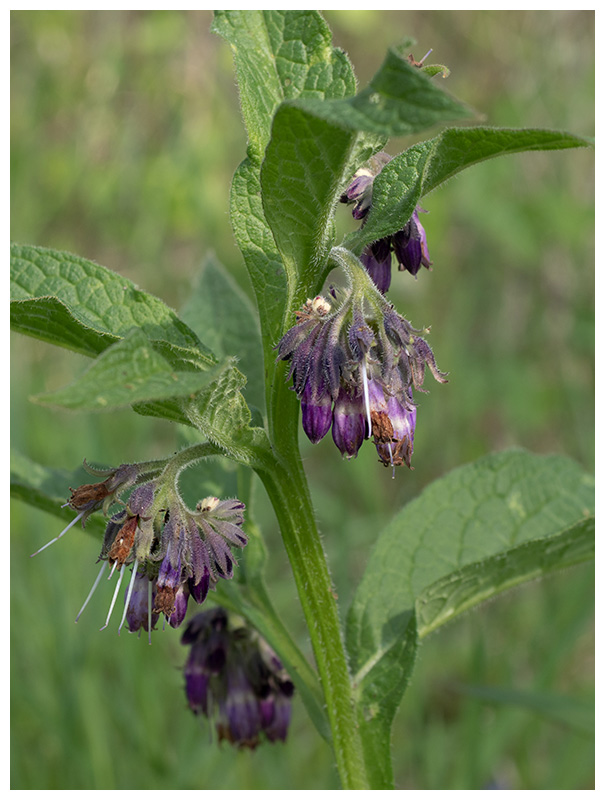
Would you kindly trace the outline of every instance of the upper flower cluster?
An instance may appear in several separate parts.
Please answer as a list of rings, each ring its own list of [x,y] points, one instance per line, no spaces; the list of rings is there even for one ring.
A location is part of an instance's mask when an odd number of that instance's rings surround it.
[[[291,703],[294,687],[278,656],[258,634],[246,627],[230,626],[227,611],[218,607],[194,616],[184,632],[181,641],[192,648],[185,666],[185,691],[192,712],[214,719],[219,742],[225,740],[239,747],[255,748],[259,744],[262,733],[270,742],[285,741],[290,719]]]
[[[278,345],[278,359],[289,360],[293,388],[301,399],[302,423],[306,434],[313,443],[320,441],[331,428],[334,441],[345,458],[355,457],[364,439],[373,437],[380,460],[387,466],[410,465],[416,420],[412,389],[421,390],[427,365],[438,382],[445,382],[445,375],[438,370],[430,347],[414,328],[382,297],[369,298],[350,290],[344,293],[338,307],[334,311],[330,302],[321,296],[308,300],[297,314],[297,322],[284,336]]]
[[[391,252],[395,255],[401,272],[405,270],[416,276],[421,267],[430,268],[431,263],[425,230],[420,222],[419,215],[423,210],[417,206],[409,220],[394,234],[376,241],[364,248],[360,258],[377,287],[384,294],[389,289],[391,281]],[[352,214],[355,219],[364,220],[371,207],[374,180],[391,158],[387,153],[381,152],[371,158],[367,164],[356,172],[351,183],[341,197],[341,202],[353,205]]]
[[[76,619],[80,616],[98,585],[106,568],[110,567],[109,579],[117,570],[118,580],[105,625],[109,623],[126,568],[132,567],[131,577],[126,593],[124,610],[119,630],[126,621],[131,632],[144,629],[150,633],[162,613],[172,627],[178,627],[185,618],[189,597],[201,604],[220,578],[231,579],[236,562],[230,547],[245,547],[248,539],[242,531],[244,504],[235,499],[222,501],[215,497],[208,497],[198,503],[194,511],[186,507],[176,489],[174,472],[165,470],[152,479],[132,464],[105,471],[88,470],[106,479],[100,483],[83,485],[74,490],[67,504],[78,513],[74,520],[52,541],[56,541],[81,518],[83,523],[95,510],[102,510],[107,515],[114,504],[122,506],[109,518],[99,558],[103,563],[94,585]],[[131,490],[128,500],[124,502],[120,498],[127,490]]]

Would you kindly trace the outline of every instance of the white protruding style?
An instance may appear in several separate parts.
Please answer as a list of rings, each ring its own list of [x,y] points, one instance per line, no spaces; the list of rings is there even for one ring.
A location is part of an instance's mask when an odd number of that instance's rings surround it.
[[[100,630],[104,630],[108,625],[115,605],[126,566],[127,565],[123,564],[120,570],[118,579],[110,607],[105,624]],[[115,567],[115,561],[114,564]]]
[[[106,566],[107,566],[107,562],[103,562],[101,568],[95,581],[83,605],[77,615],[75,621],[77,623],[81,615],[88,604],[100,582],[102,576]]]
[[[38,550],[36,552],[32,553],[30,557],[34,557],[48,547],[53,543],[57,541],[72,527],[85,515],[85,511],[81,511],[61,532],[58,536],[51,540]]]
[[[139,562],[135,559],[133,567],[132,575],[129,584],[126,597],[124,610],[120,624],[118,630],[119,635],[124,623],[126,617],[130,601],[137,572]]]

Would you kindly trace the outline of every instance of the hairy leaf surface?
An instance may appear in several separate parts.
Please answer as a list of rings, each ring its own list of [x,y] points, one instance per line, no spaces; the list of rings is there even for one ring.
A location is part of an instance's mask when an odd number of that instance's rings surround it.
[[[258,162],[262,158],[269,139],[272,117],[279,104],[284,100],[302,96],[324,99],[345,97],[355,92],[355,78],[348,58],[342,51],[332,47],[331,31],[319,13],[311,10],[288,10],[242,11],[224,10],[215,12],[212,30],[226,39],[231,46],[235,63],[243,114],[249,138],[249,157]]]
[[[224,266],[212,255],[206,258],[191,292],[179,315],[212,350],[218,358],[237,357],[239,369],[246,375],[247,381],[243,391],[246,398],[250,403],[260,409],[264,407],[264,389],[262,347],[258,314],[251,301]]]
[[[274,360],[273,347],[282,335],[282,323],[288,307],[288,279],[292,285],[294,278],[290,265],[284,263],[266,219],[261,196],[260,167],[270,136],[274,113],[282,101],[302,97],[324,100],[352,95],[355,90],[355,80],[352,68],[345,54],[332,46],[330,29],[317,11],[216,11],[212,28],[230,43],[233,52],[243,112],[249,138],[248,157],[235,172],[231,194],[231,218],[238,245],[243,255],[254,289],[264,333],[263,340],[266,365]]]
[[[185,370],[204,369],[216,363],[214,356],[176,314],[159,299],[138,289],[131,281],[89,260],[69,253],[39,247],[11,244],[11,326],[17,331],[94,357],[120,339],[134,327],[141,328],[147,337],[174,367]]]
[[[151,343],[140,328],[133,328],[123,339],[110,346],[97,357],[81,376],[68,386],[54,392],[38,396],[36,400],[42,404],[72,409],[93,411],[114,409],[137,403],[189,396],[210,385],[230,364],[224,363],[203,371],[187,372],[176,372],[166,359],[155,351]]]
[[[594,530],[592,518],[594,503],[594,480],[567,458],[535,456],[520,450],[492,455],[454,471],[429,486],[419,497],[404,507],[380,535],[350,609],[347,622],[347,645],[363,712],[385,736],[410,675],[416,643],[409,630],[417,629],[420,637],[470,607],[518,583],[588,559],[594,556]]]
[[[458,615],[480,603],[523,582],[542,577],[552,571],[565,568],[594,558],[595,544],[595,517],[587,517],[558,534],[532,540],[516,547],[488,558],[483,561],[476,561],[440,579],[422,591],[416,601],[419,637],[422,638]]]
[[[421,199],[439,185],[468,167],[486,160],[499,156],[531,151],[567,149],[590,146],[590,140],[562,132],[539,129],[503,129],[484,127],[467,128],[449,128],[432,139],[414,145],[391,160],[382,170],[374,182],[372,198],[372,208],[365,221],[363,227],[345,239],[344,245],[358,254],[368,244],[401,229]]]

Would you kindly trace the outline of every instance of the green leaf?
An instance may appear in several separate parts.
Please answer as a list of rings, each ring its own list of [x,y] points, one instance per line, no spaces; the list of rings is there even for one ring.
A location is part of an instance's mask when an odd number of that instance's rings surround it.
[[[342,97],[355,93],[355,80],[352,68],[345,53],[332,47],[331,30],[317,11],[243,11],[224,10],[215,12],[212,30],[230,42],[235,62],[243,115],[249,138],[249,156],[258,163],[262,157],[269,139],[272,118],[277,107],[283,100],[303,96],[322,98]]]
[[[89,411],[114,409],[138,403],[190,396],[209,386],[225,370],[233,365],[227,362],[204,371],[186,372],[176,372],[165,358],[156,353],[151,343],[140,328],[133,328],[124,338],[107,348],[72,384],[57,391],[37,396],[36,401],[45,405]]]
[[[536,456],[520,450],[492,455],[454,471],[432,484],[416,499],[403,508],[380,535],[355,596],[347,619],[346,642],[359,695],[362,719],[369,715],[373,725],[385,736],[409,678],[415,644],[408,631],[419,613],[418,629],[424,634],[443,621],[509,585],[590,557],[590,520],[594,503],[594,480],[567,458]],[[481,570],[492,575],[483,582]],[[407,653],[407,668],[401,666]],[[510,570],[505,564],[510,554]],[[514,578],[515,568],[522,573]]]
[[[288,307],[287,277],[283,262],[266,220],[260,195],[260,164],[270,137],[273,115],[282,101],[299,97],[322,99],[343,97],[355,93],[355,80],[352,68],[345,54],[331,45],[331,31],[317,11],[216,11],[212,29],[230,43],[234,56],[243,112],[249,136],[248,158],[240,166],[234,176],[231,195],[231,218],[238,245],[243,255],[253,286],[262,324],[265,363],[270,371],[276,357],[272,349],[282,335],[282,323]]]
[[[325,276],[327,255],[332,243],[332,221],[336,204],[346,181],[357,167],[382,145],[386,136],[417,132],[444,120],[468,116],[469,111],[438,88],[419,70],[411,65],[392,50],[369,87],[353,98],[322,101],[304,96],[282,104],[275,114],[271,136],[261,171],[261,185],[265,215],[283,259],[290,287],[301,287],[294,303],[299,303],[319,289]]]
[[[326,120],[347,129],[389,136],[404,136],[418,133],[438,124],[476,116],[474,111],[444,91],[422,70],[412,66],[401,48],[391,48],[380,68],[367,87],[352,98],[319,102],[308,100],[304,104],[309,111]]]
[[[171,399],[167,401],[139,403],[133,406],[135,411],[143,415],[158,416],[195,427],[201,433],[203,438],[220,448],[226,455],[247,466],[267,465],[267,459],[273,463],[266,434],[263,428],[251,426],[251,412],[242,395],[242,390],[245,384],[245,378],[238,369],[233,366],[233,362],[228,360],[223,368],[218,370],[217,377],[207,387],[190,396]]]
[[[132,283],[107,269],[77,256],[44,248],[13,245],[11,250],[12,294],[12,321],[16,330],[95,357],[113,345],[112,353],[92,366],[85,376],[60,397],[54,396],[53,402],[85,408],[105,408],[130,402],[138,413],[162,417],[196,427],[205,437],[242,463],[251,464],[264,457],[268,448],[264,430],[250,427],[251,414],[241,393],[246,378],[229,361],[218,369],[216,358],[199,341],[195,333],[158,299],[137,289]],[[116,346],[133,328],[141,330],[122,347]],[[98,393],[100,379],[110,393]],[[150,341],[152,348],[147,348],[141,336]],[[135,382],[128,381],[134,371]],[[121,373],[111,372],[117,366]]]
[[[461,613],[486,600],[523,582],[545,576],[552,571],[568,567],[594,558],[595,546],[595,523],[593,516],[580,521],[558,534],[536,539],[481,561],[475,562],[436,581],[421,592],[416,601],[419,636],[422,638]]]
[[[139,327],[174,368],[190,370],[211,366],[217,362],[211,352],[203,346],[195,334],[159,299],[140,290],[129,280],[89,260],[67,253],[34,246],[11,245],[11,326],[17,331],[94,357],[120,339],[134,327]]]
[[[400,616],[396,621],[397,637],[388,653],[377,653],[372,666],[374,672],[372,682],[367,682],[364,675],[358,675],[354,682],[355,695],[359,703],[358,709],[360,730],[363,743],[364,758],[371,784],[374,788],[393,789],[393,780],[392,767],[389,755],[391,751],[391,729],[392,714],[387,709],[396,710],[413,672],[418,649],[418,638],[415,613],[411,611]],[[388,659],[388,668],[383,668],[382,659]]]
[[[356,133],[309,114],[303,107],[286,104],[281,106],[275,117],[271,139],[261,171],[261,184],[265,214],[284,262],[290,285],[304,284],[306,293],[310,294],[319,279],[331,245],[331,224],[336,200],[341,191],[344,177],[350,171],[356,138]]]
[[[394,158],[383,169],[374,182],[371,209],[362,228],[345,238],[344,246],[358,254],[368,244],[401,229],[422,197],[467,167],[498,156],[530,151],[565,149],[590,146],[589,140],[568,133],[538,129],[501,129],[485,127],[468,128],[449,128],[434,138],[414,145]]]
[[[260,196],[260,168],[247,158],[237,169],[234,176],[231,191],[231,219],[238,246],[242,253],[255,294],[263,331],[263,342],[265,365],[269,365],[275,358],[273,347],[282,336],[282,325],[287,302],[287,283],[284,265],[265,217]]]
[[[594,735],[595,729],[595,709],[594,702],[587,702],[561,695],[537,690],[519,690],[511,688],[454,684],[451,688],[455,691],[491,704],[512,706],[536,713],[555,722],[560,723],[581,733]]]
[[[230,274],[215,256],[211,255],[205,261],[186,303],[180,312],[180,316],[220,359],[230,356],[238,357],[240,368],[247,377],[244,395],[250,403],[260,409],[264,407],[264,389],[262,347],[258,315],[252,303]]]

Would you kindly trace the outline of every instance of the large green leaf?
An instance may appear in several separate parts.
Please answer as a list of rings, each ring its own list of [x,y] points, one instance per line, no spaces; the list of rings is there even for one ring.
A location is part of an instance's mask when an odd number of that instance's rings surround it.
[[[410,677],[416,646],[416,629],[422,636],[462,611],[517,583],[593,557],[594,531],[590,517],[594,506],[594,480],[567,458],[535,456],[520,450],[493,455],[458,469],[430,485],[421,496],[404,507],[380,535],[350,609],[345,636],[360,703],[360,713],[371,731],[365,737],[386,739],[393,716]]]
[[[180,311],[180,317],[191,327],[219,358],[234,356],[238,358],[240,368],[247,378],[244,395],[250,403],[260,409],[264,407],[264,387],[262,349],[258,314],[252,303],[230,274],[215,256],[207,256],[186,303]]]
[[[595,547],[595,519],[591,516],[581,520],[560,533],[532,540],[481,561],[476,561],[455,572],[449,574],[424,589],[416,599],[419,637],[422,638],[461,613],[486,600],[523,582],[544,576],[550,572],[593,559]]]
[[[185,323],[160,300],[136,288],[132,282],[92,262],[74,255],[44,248],[13,245],[11,251],[12,299],[12,324],[16,330],[92,356],[103,355],[76,384],[52,399],[57,404],[83,408],[106,408],[130,402],[138,413],[166,418],[196,427],[208,439],[244,463],[251,464],[267,449],[264,430],[250,427],[251,413],[241,393],[246,378],[230,363],[217,369],[217,360]]]
[[[38,396],[36,400],[42,404],[78,410],[107,410],[150,401],[156,401],[193,395],[217,380],[221,373],[233,365],[226,362],[203,371],[187,372],[176,372],[167,360],[154,350],[149,340],[140,328],[133,328],[123,339],[110,346],[97,357],[81,376],[68,386],[54,392]]]
[[[314,286],[321,275],[331,244],[331,222],[336,201],[341,191],[344,176],[351,171],[353,151],[357,141],[357,133],[314,116],[296,104],[280,106],[274,120],[271,139],[261,171],[261,185],[265,214],[284,262],[291,288],[303,283],[307,294],[312,295],[315,290]]]
[[[265,215],[284,261],[287,277],[292,288],[300,287],[301,293],[294,302],[299,303],[318,290],[325,275],[327,255],[331,245],[333,213],[345,183],[355,169],[383,144],[386,136],[417,132],[452,118],[459,119],[469,115],[468,109],[443,92],[421,71],[411,66],[406,59],[392,50],[369,87],[354,97],[322,101],[306,95],[283,103],[276,112],[261,172],[261,185]]]
[[[69,253],[39,247],[11,244],[11,326],[17,331],[94,357],[120,339],[134,327],[140,327],[157,350],[176,368],[184,370],[204,369],[216,363],[214,356],[176,314],[159,299],[138,289],[131,281],[91,261]]]
[[[310,99],[303,104],[308,110],[329,122],[350,130],[390,136],[404,136],[414,134],[439,124],[476,116],[474,111],[447,93],[423,71],[411,65],[405,54],[412,41],[408,41],[398,48],[391,48],[381,66],[366,88],[353,97],[330,100],[320,103]]]
[[[414,145],[394,158],[383,169],[373,183],[372,208],[365,221],[363,227],[346,238],[344,245],[359,255],[365,245],[400,230],[422,197],[467,167],[498,156],[530,151],[565,149],[590,146],[590,140],[567,133],[540,129],[503,129],[484,127],[447,129],[434,138]]]
[[[238,245],[242,253],[252,282],[263,327],[263,342],[266,367],[274,361],[273,347],[282,335],[282,325],[288,304],[287,272],[266,220],[260,193],[260,166],[270,135],[273,116],[281,101],[302,97],[325,100],[354,94],[355,80],[352,68],[345,54],[331,45],[331,31],[317,11],[215,11],[213,30],[230,42],[235,62],[243,113],[249,137],[248,156],[235,173],[231,195],[231,218]]]
[[[243,114],[249,138],[249,155],[256,163],[262,159],[270,134],[271,122],[276,108],[283,100],[303,96],[322,98],[338,98],[353,94],[355,90],[355,80],[352,68],[345,54],[332,46],[331,30],[317,11],[303,10],[280,11],[276,10],[256,11],[221,10],[215,12],[212,30],[225,38],[231,46],[235,63]]]

